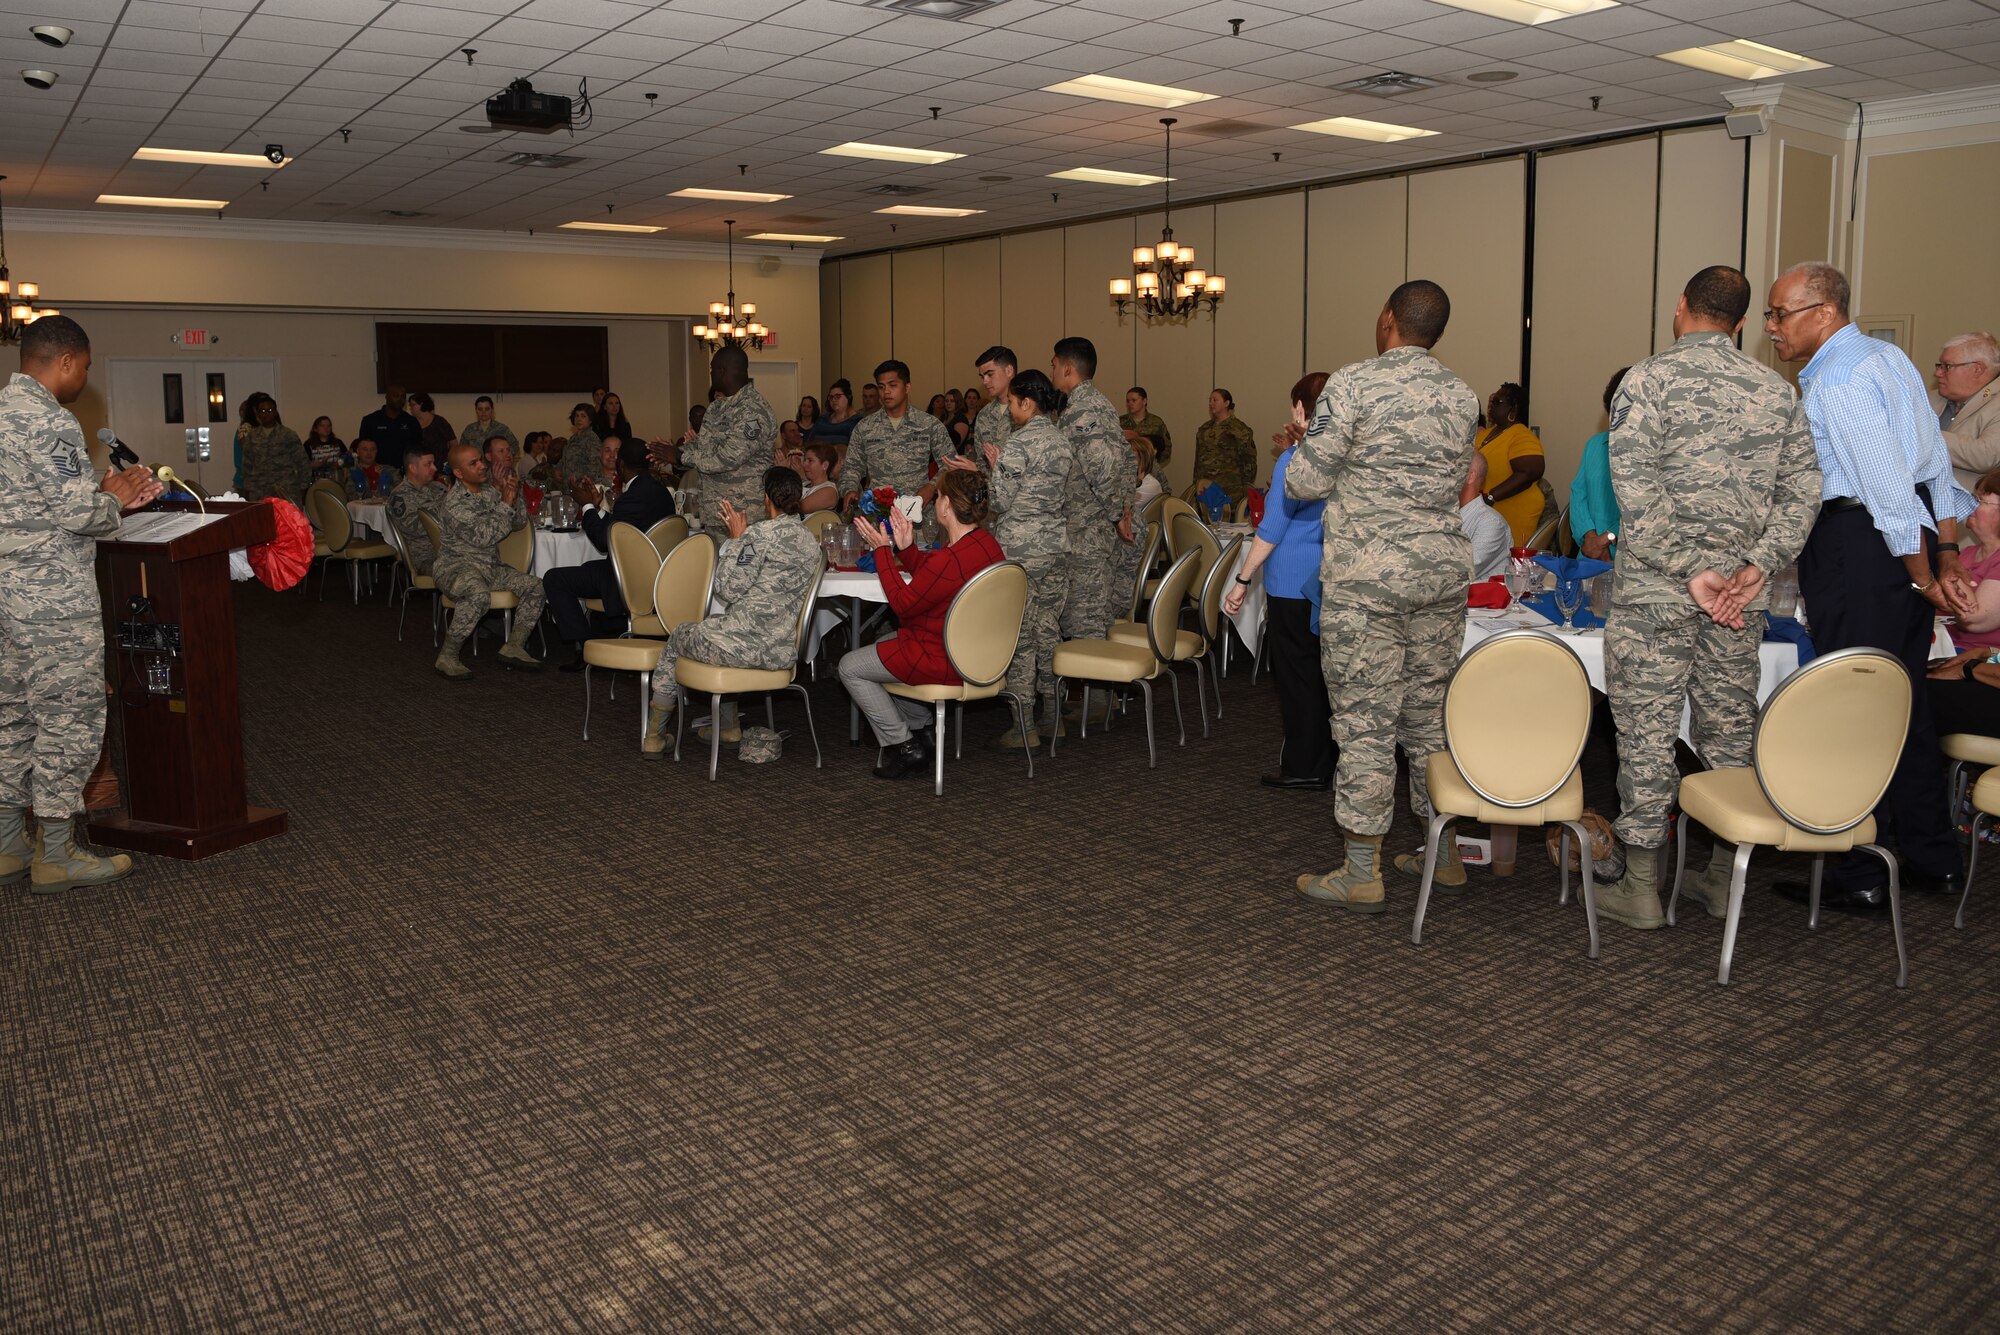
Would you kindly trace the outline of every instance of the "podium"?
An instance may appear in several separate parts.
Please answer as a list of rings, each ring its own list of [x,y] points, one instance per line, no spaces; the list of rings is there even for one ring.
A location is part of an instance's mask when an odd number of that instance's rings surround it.
[[[89,822],[90,839],[101,845],[191,861],[286,832],[287,812],[247,804],[229,551],[268,542],[276,532],[270,507],[262,503],[209,502],[205,518],[192,502],[175,500],[126,516],[119,536],[97,543],[96,568],[106,625],[112,701],[125,740],[124,811]]]

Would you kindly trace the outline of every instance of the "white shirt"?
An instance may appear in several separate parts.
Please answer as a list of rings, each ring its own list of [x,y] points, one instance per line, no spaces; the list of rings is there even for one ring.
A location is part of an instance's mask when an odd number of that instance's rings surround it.
[[[1133,501],[1133,509],[1135,517],[1151,500],[1162,494],[1163,488],[1158,478],[1149,473],[1139,483]]]
[[[1461,527],[1473,544],[1473,567],[1472,582],[1477,583],[1506,572],[1511,558],[1512,533],[1509,523],[1480,496],[1475,496],[1459,508]]]

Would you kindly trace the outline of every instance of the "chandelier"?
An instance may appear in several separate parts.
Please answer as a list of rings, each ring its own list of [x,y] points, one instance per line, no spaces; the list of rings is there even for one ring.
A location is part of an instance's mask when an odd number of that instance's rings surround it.
[[[0,345],[16,345],[28,326],[41,317],[61,314],[58,308],[38,308],[33,304],[39,296],[39,284],[32,282],[13,283],[6,262],[4,222],[4,203],[0,201]],[[0,183],[7,178],[0,175]]]
[[[1122,318],[1130,302],[1145,319],[1185,319],[1197,313],[1205,301],[1211,315],[1227,289],[1225,277],[1195,267],[1194,248],[1174,242],[1171,224],[1171,129],[1177,118],[1160,118],[1166,134],[1165,167],[1163,174],[1165,195],[1163,237],[1156,246],[1139,246],[1132,251],[1134,277],[1110,279],[1109,292]]]
[[[693,336],[713,347],[740,345],[750,349],[760,349],[772,332],[770,328],[754,320],[757,310],[755,303],[746,302],[738,306],[733,287],[733,220],[727,220],[729,288],[726,301],[710,303],[709,310],[711,323],[694,325]]]

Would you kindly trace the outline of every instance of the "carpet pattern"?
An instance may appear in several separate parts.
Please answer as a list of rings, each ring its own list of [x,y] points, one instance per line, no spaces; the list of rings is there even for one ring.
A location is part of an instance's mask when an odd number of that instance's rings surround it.
[[[5,1248],[0,1323],[5,1329],[1160,1330],[1974,1330],[1994,1326],[2000,1163],[2000,882],[1984,874],[1963,933],[1940,900],[1908,902],[1911,987],[1898,993],[1888,924],[1834,916],[1817,932],[1765,886],[1785,860],[1759,854],[1731,986],[1713,984],[1721,928],[1696,909],[1675,929],[1641,935],[1606,922],[1602,960],[1587,961],[1581,909],[1557,907],[1554,869],[1525,838],[1521,874],[1434,904],[1422,948],[1408,942],[1414,883],[1391,880],[1391,912],[1365,921],[1298,902],[1290,879],[1339,861],[1330,798],[1258,788],[1278,745],[1275,695],[1236,666],[1212,738],[1176,746],[1166,698],[1160,768],[1149,771],[1137,717],[1036,762],[986,753],[1005,707],[974,710],[945,791],[870,780],[873,747],[847,747],[845,698],[826,670],[812,694],[827,766],[815,771],[797,699],[777,705],[787,751],[777,765],[640,762],[631,679],[609,701],[603,673],[586,744],[580,677],[500,673],[487,642],[468,688],[436,679],[420,609],[399,645],[392,611],[251,587],[237,591],[252,799],[291,810],[291,835],[195,865],[146,859],[125,884],[44,900],[11,888],[0,902]],[[1610,739],[1600,729],[1584,769],[1594,806],[1612,812]],[[1418,842],[1405,812],[1390,846]]]

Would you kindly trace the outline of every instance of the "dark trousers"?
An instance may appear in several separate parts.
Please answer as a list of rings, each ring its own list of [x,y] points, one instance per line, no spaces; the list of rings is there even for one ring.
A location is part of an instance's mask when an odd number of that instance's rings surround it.
[[[592,637],[591,615],[581,606],[585,598],[602,598],[608,616],[625,617],[626,611],[612,562],[607,558],[580,565],[553,569],[543,576],[547,605],[562,640],[576,645]]]
[[[1331,707],[1321,666],[1319,638],[1310,631],[1311,603],[1306,599],[1268,597],[1266,631],[1269,642],[1272,676],[1277,689],[1284,734],[1280,771],[1286,777],[1331,780],[1336,763],[1330,727]]]
[[[1926,683],[1935,728],[1940,736],[1962,733],[2000,739],[2000,689],[1981,681],[1968,677],[1962,680],[1931,680]]]
[[[1959,870],[1958,850],[1949,820],[1942,759],[1925,680],[1935,612],[1931,604],[1914,591],[1903,560],[1891,554],[1865,507],[1820,512],[1799,560],[1800,585],[1815,650],[1821,654],[1854,647],[1878,648],[1899,658],[1912,676],[1911,716],[1905,743],[1892,780],[1876,812],[1878,826],[1893,826],[1895,847],[1904,869],[1932,877]],[[1827,871],[1831,879],[1845,886],[1873,885],[1884,880],[1880,861],[1865,854],[1852,854]],[[1925,530],[1926,545],[1935,560],[1935,535]]]

